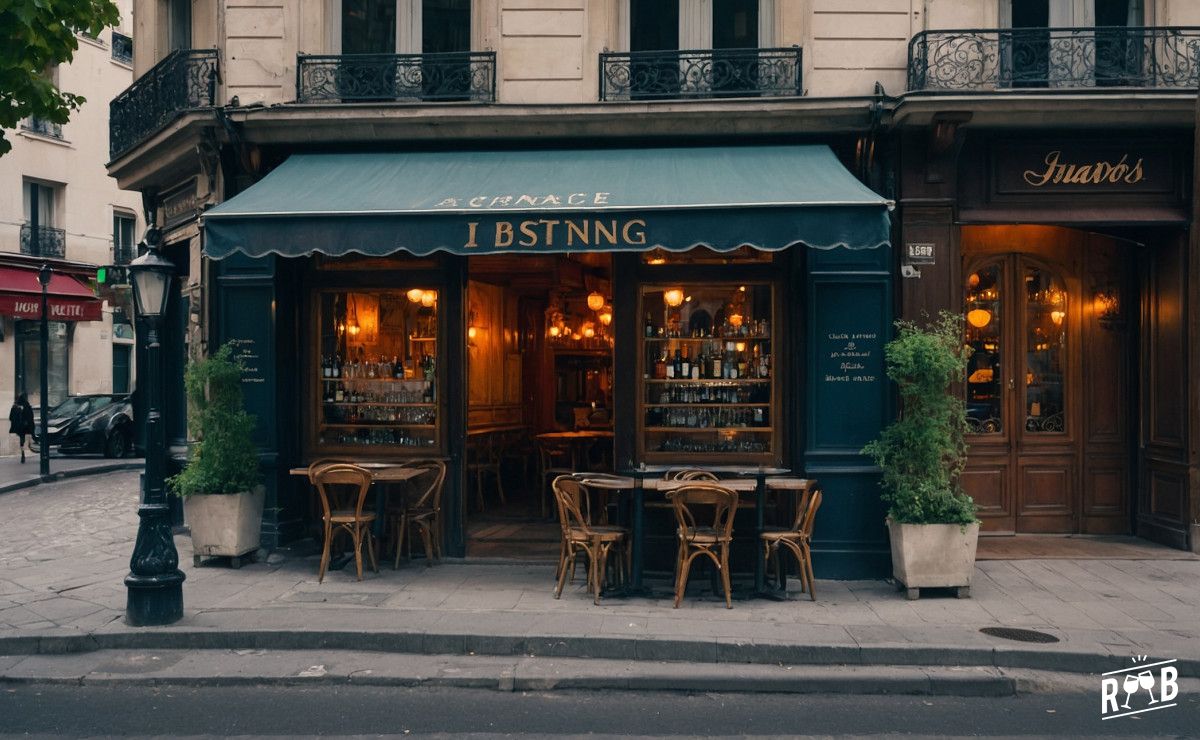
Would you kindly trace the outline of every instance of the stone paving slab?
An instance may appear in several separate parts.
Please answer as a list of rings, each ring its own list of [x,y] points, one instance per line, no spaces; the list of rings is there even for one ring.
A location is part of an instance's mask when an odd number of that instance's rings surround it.
[[[1112,669],[1136,653],[1178,659],[1200,676],[1200,561],[1023,560],[978,562],[970,600],[929,593],[911,603],[884,581],[818,582],[816,602],[794,589],[786,601],[737,601],[731,610],[710,593],[690,593],[678,610],[664,598],[605,599],[596,606],[578,582],[553,599],[553,567],[544,565],[446,562],[431,568],[409,563],[394,571],[388,565],[356,582],[352,570],[331,572],[318,584],[316,557],[281,557],[231,570],[214,561],[193,568],[188,537],[177,537],[184,582],[185,616],[179,624],[157,629],[132,629],[123,623],[125,577],[137,525],[137,473],[123,472],[64,481],[0,495],[0,654],[89,649],[144,644],[166,649],[176,639],[195,647],[350,647],[357,635],[382,651],[512,652],[529,649],[538,654],[655,660],[679,656],[702,661],[770,662],[772,655],[813,662],[1013,665],[1052,668],[1057,664],[1088,671]],[[978,629],[991,626],[1023,627],[1048,632],[1060,641],[1050,645],[1017,643],[983,635]]]

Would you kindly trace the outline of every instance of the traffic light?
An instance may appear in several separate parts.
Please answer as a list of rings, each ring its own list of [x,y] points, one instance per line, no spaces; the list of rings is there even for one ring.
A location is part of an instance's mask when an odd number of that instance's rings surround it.
[[[95,281],[98,286],[109,287],[128,284],[128,274],[127,267],[123,265],[104,265],[97,268]]]
[[[108,269],[106,266],[102,266],[97,269],[96,276],[96,281],[98,285],[107,285]]]

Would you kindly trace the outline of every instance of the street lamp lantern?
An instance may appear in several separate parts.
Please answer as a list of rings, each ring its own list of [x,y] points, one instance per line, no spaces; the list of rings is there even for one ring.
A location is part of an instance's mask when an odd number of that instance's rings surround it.
[[[185,576],[178,568],[178,554],[175,547],[165,487],[165,431],[161,415],[163,382],[159,325],[168,307],[174,265],[159,253],[161,235],[156,226],[149,226],[141,246],[144,253],[128,265],[135,294],[135,306],[141,325],[137,335],[145,340],[147,372],[138,371],[146,406],[145,433],[145,471],[143,475],[138,534],[130,564],[130,574],[124,579],[127,590],[126,623],[135,626],[162,625],[179,621],[183,612],[182,586]]]

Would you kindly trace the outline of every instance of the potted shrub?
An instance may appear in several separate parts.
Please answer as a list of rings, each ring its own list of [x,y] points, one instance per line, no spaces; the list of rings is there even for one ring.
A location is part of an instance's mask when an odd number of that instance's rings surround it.
[[[251,437],[255,421],[244,409],[241,382],[243,368],[233,357],[232,346],[227,344],[209,357],[189,364],[185,374],[185,385],[189,410],[189,422],[194,439],[187,463],[181,472],[167,481],[171,490],[184,499],[185,517],[191,532],[195,566],[205,556],[227,556],[234,567],[240,567],[243,556],[259,548],[264,492],[260,479],[257,450]]]
[[[963,342],[963,317],[943,311],[938,319],[923,327],[913,322],[897,321],[898,335],[884,347],[888,376],[897,384],[901,402],[900,417],[881,432],[881,436],[862,450],[881,468],[883,499],[889,506],[887,521],[890,535],[894,577],[899,587],[906,588],[909,600],[919,598],[919,588],[934,587],[955,588],[960,598],[968,596],[974,565],[979,528],[974,501],[962,491],[959,480],[965,464],[967,422],[964,402],[954,390],[954,384],[962,381],[970,351]]]

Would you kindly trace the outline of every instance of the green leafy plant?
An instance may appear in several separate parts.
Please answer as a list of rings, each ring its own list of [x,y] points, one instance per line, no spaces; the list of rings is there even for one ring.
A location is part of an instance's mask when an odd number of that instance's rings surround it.
[[[76,33],[85,33],[95,37],[106,27],[115,26],[119,21],[119,10],[111,0],[3,0],[0,4],[0,156],[12,148],[2,129],[15,128],[24,117],[35,117],[62,124],[85,100],[82,96],[59,90],[47,72],[53,65],[71,62],[78,45]]]
[[[975,503],[960,487],[959,479],[965,465],[967,421],[964,402],[951,388],[963,379],[970,351],[963,343],[963,316],[944,311],[924,327],[909,321],[896,321],[897,336],[885,346],[886,373],[898,385],[902,408],[899,418],[882,431],[879,437],[862,449],[882,470],[883,499],[889,504],[889,518],[898,523],[926,524],[943,523],[967,525],[977,521]]]
[[[191,448],[189,460],[181,473],[167,480],[172,491],[181,496],[200,494],[232,494],[250,490],[260,479],[257,450],[251,437],[256,420],[244,410],[241,382],[243,367],[233,356],[233,345],[227,344],[209,357],[189,364],[184,377],[189,410],[189,422],[197,439]]]

